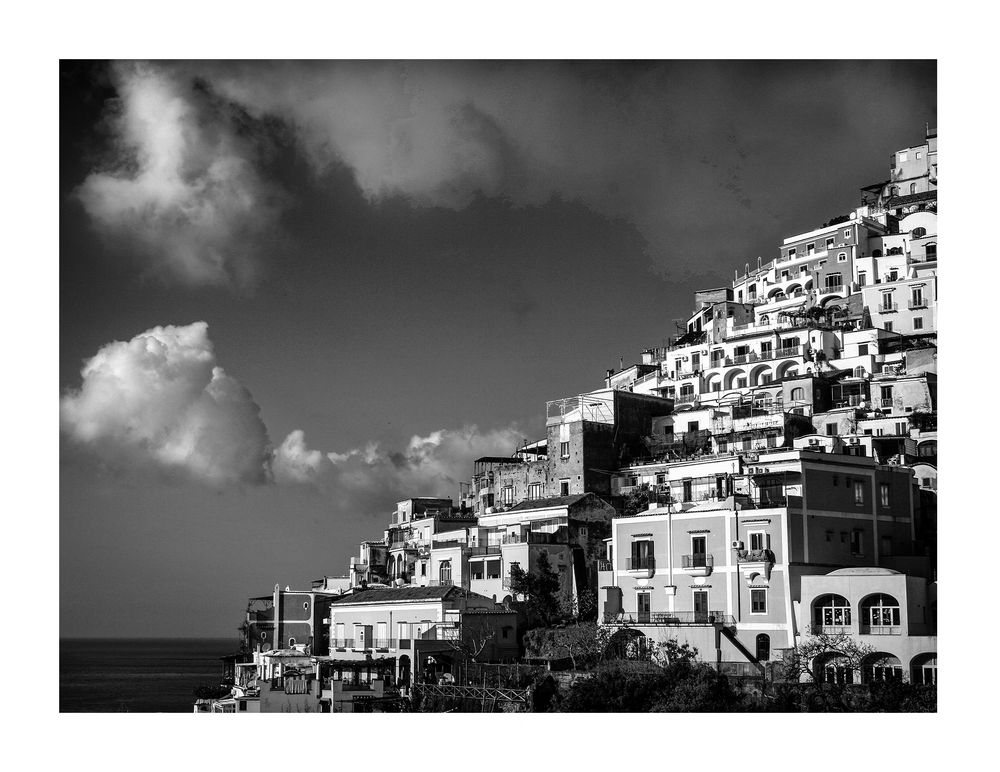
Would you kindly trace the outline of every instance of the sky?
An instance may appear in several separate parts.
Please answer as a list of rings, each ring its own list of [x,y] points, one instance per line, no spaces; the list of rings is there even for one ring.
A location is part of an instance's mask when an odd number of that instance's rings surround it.
[[[60,66],[60,636],[234,636],[248,597],[345,571],[359,540],[379,537],[397,500],[413,495],[456,496],[475,456],[511,453],[518,442],[543,437],[545,401],[600,387],[606,369],[635,362],[643,348],[660,345],[692,308],[694,290],[724,285],[747,263],[773,258],[783,237],[813,228],[859,204],[859,187],[885,179],[891,151],[922,142],[925,124],[936,125],[937,81],[935,62],[197,62],[65,62]]]

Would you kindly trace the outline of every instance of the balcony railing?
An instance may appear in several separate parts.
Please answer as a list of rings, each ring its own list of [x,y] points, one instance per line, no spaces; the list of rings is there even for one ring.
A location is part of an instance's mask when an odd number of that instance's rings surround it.
[[[804,345],[796,345],[798,346],[793,346],[776,349],[774,354],[774,358],[795,357],[804,355]]]
[[[842,281],[835,283],[827,283],[821,288],[824,293],[838,292],[842,291],[844,285]]]
[[[661,626],[684,625],[707,625],[722,624],[728,626],[735,625],[735,620],[733,616],[720,611],[676,611],[674,612],[659,612],[637,613],[632,612],[610,613],[604,613],[603,620],[605,624],[628,625],[654,625]]]
[[[862,624],[860,627],[860,634],[865,635],[902,635],[902,630],[901,626],[895,625],[891,626],[879,625],[866,625]]]
[[[435,540],[432,543],[432,549],[449,549],[462,547],[466,547],[466,542],[459,540],[449,540],[445,541]]]
[[[887,407],[892,408],[894,402],[892,398],[880,398],[880,407]]]
[[[397,639],[385,638],[377,638],[373,640],[373,647],[376,649],[385,649],[383,650],[394,649],[397,647]]]
[[[475,546],[467,548],[467,554],[472,556],[495,555],[501,555],[501,545],[487,545],[485,546]]]
[[[737,559],[739,563],[747,563],[766,562],[775,563],[775,558],[774,553],[769,549],[759,549],[755,550],[751,549],[749,550],[741,550],[737,551]]]
[[[912,299],[908,301],[908,307],[910,310],[927,308],[927,300],[920,298],[922,299]]]
[[[692,554],[682,556],[682,568],[686,569],[697,568],[714,568],[714,559],[712,554]]]
[[[651,556],[628,558],[626,560],[626,570],[655,570],[655,559]]]
[[[827,625],[818,623],[814,623],[809,626],[809,633],[813,635],[819,635],[823,634],[830,635],[851,635],[853,631],[852,625]]]
[[[332,646],[337,649],[343,649],[354,648],[355,639],[351,638],[345,638],[343,639],[336,639],[332,642]]]
[[[450,578],[442,578],[440,579],[433,579],[428,581],[428,586],[434,586],[447,587],[454,586],[454,581]]]
[[[613,571],[613,565],[611,561],[607,560],[598,560],[598,571]]]
[[[898,311],[898,303],[883,303],[876,309],[881,313],[893,313]]]
[[[693,393],[682,393],[674,399],[675,404],[685,404],[694,402],[698,395]]]

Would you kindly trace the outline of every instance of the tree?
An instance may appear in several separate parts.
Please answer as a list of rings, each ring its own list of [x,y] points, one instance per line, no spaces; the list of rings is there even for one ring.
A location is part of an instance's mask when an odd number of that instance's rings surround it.
[[[561,584],[559,576],[552,568],[546,550],[539,554],[535,569],[527,573],[517,565],[512,565],[510,574],[511,580],[510,588],[515,600],[515,605],[527,616],[529,626],[547,626],[558,620],[561,614],[561,603],[560,596]]]
[[[610,637],[609,630],[592,622],[570,624],[560,627],[534,629],[525,635],[525,647],[527,656],[550,659],[569,658],[574,670],[578,669],[581,665],[598,663],[602,658]]]
[[[624,515],[629,516],[634,515],[648,508],[649,500],[649,486],[644,484],[627,493],[624,498]]]
[[[786,680],[816,682],[818,667],[824,659],[837,658],[837,670],[843,674],[842,682],[859,682],[862,662],[867,657],[876,651],[872,646],[858,642],[848,634],[836,634],[821,633],[808,636],[785,654],[782,670]]]

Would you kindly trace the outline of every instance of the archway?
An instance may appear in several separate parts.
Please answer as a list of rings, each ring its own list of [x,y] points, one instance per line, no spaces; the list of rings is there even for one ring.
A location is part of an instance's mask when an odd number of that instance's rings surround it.
[[[860,634],[900,635],[901,631],[901,615],[899,602],[893,596],[882,593],[877,593],[865,597],[860,604],[861,623]]]
[[[741,368],[733,368],[726,372],[724,382],[724,388],[727,390],[735,388],[744,388],[746,385],[746,372]]]
[[[775,380],[779,380],[797,374],[797,362],[793,360],[789,360],[780,363],[775,370]]]
[[[852,632],[852,610],[849,602],[845,597],[838,594],[826,594],[815,599],[812,605],[813,633],[843,634]]]
[[[855,682],[854,671],[847,657],[837,652],[829,652],[816,657],[813,664],[813,672],[816,683],[850,684]]]
[[[766,382],[760,379],[766,374],[770,376],[771,372],[770,366],[765,364],[761,364],[752,368],[750,372],[749,381],[749,386],[756,386]]]
[[[878,652],[865,657],[861,666],[863,683],[871,683],[881,681],[902,680],[903,672],[900,661],[896,656],[883,652]]]
[[[937,657],[936,652],[919,654],[911,660],[910,670],[911,676],[911,682],[915,684],[932,685],[937,685]]]

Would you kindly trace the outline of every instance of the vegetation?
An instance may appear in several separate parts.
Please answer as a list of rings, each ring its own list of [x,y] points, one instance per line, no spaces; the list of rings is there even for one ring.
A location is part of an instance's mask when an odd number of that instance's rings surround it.
[[[549,626],[560,620],[564,613],[563,603],[560,598],[560,576],[552,569],[547,552],[542,551],[539,555],[535,569],[528,572],[515,565],[511,566],[511,593],[515,600],[511,605],[526,617],[525,629],[542,626]]]

